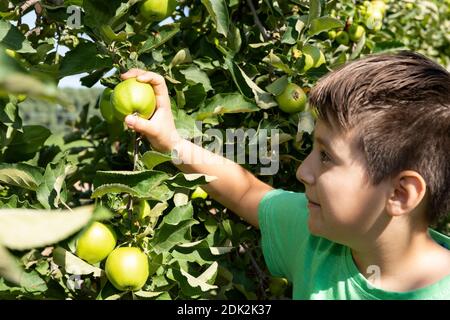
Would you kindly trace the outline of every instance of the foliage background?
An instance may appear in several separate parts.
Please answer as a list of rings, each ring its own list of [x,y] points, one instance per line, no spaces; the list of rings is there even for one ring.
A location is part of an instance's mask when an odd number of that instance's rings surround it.
[[[260,248],[259,233],[215,201],[188,198],[195,187],[206,182],[209,177],[180,174],[167,160],[167,156],[153,152],[144,140],[139,147],[138,172],[133,173],[134,134],[107,125],[98,112],[97,99],[102,90],[90,88],[98,81],[112,89],[119,81],[118,72],[134,67],[152,70],[164,75],[170,90],[177,127],[187,129],[188,138],[200,137],[209,142],[204,129],[217,128],[224,132],[228,128],[278,129],[280,169],[276,175],[259,176],[260,165],[242,165],[261,179],[278,188],[303,192],[303,187],[295,178],[295,170],[311,149],[310,134],[314,124],[311,113],[286,114],[280,111],[274,99],[288,81],[297,83],[307,92],[322,75],[341,64],[370,53],[402,49],[418,51],[450,68],[450,4],[449,0],[389,1],[380,31],[372,29],[364,14],[369,2],[358,1],[244,0],[181,0],[172,20],[162,25],[146,22],[139,14],[138,1],[101,0],[39,1],[27,8],[23,2],[1,0],[0,44],[14,52],[13,57],[0,53],[0,86],[4,91],[0,107],[0,206],[4,209],[21,209],[0,214],[0,225],[16,226],[17,233],[0,226],[0,298],[113,299],[273,299],[290,297],[290,285],[277,286],[265,267]],[[134,293],[120,292],[110,285],[103,272],[104,262],[91,266],[73,255],[76,238],[83,227],[93,220],[106,220],[117,230],[120,245],[134,244],[141,247],[149,256],[151,274],[144,289]],[[365,36],[347,45],[339,44],[327,31],[348,30],[353,22],[365,26]],[[127,219],[126,206],[130,198],[148,201],[152,209],[150,216],[141,221]],[[308,45],[320,49],[327,63],[305,70],[304,48]],[[60,78],[85,72],[89,74],[81,79],[85,90],[56,89]],[[80,207],[83,213],[76,215],[62,232],[55,210]],[[82,24],[75,28],[70,27],[69,4],[82,9]],[[39,12],[35,26],[24,25],[20,17],[33,10]],[[41,229],[33,221],[33,216],[48,221],[52,227]],[[449,221],[443,221],[435,228],[449,234]],[[106,212],[85,206],[93,203],[107,207]],[[55,49],[63,45],[70,50],[61,57]],[[195,119],[204,121],[202,131],[195,127]],[[27,94],[27,99],[21,103],[18,94]]]

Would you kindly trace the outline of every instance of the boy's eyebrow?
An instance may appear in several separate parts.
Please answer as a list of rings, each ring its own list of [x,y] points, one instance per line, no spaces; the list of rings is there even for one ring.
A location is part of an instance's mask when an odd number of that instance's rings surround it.
[[[325,139],[321,137],[314,134],[314,140],[315,140],[325,147],[327,150],[331,152],[333,156],[338,157],[338,156],[334,150],[331,146],[331,145],[328,140]]]

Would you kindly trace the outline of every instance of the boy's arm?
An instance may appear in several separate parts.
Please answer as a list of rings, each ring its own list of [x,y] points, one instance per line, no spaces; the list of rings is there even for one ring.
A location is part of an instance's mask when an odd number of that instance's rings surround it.
[[[179,169],[186,173],[200,173],[215,176],[219,178],[201,187],[214,199],[240,216],[248,222],[258,228],[258,205],[265,194],[274,188],[269,185],[256,178],[253,174],[246,170],[241,166],[234,162],[200,147],[182,138],[174,147],[178,156],[178,160],[182,161],[182,164],[175,164]]]
[[[199,173],[218,177],[218,179],[203,187],[211,197],[231,210],[253,225],[258,227],[258,204],[266,192],[273,188],[259,180],[248,171],[234,162],[200,147],[182,138],[178,135],[172,115],[167,87],[164,78],[158,74],[137,69],[133,69],[122,75],[123,80],[134,77],[139,81],[151,84],[155,92],[157,107],[153,116],[148,120],[133,116],[127,116],[125,120],[128,127],[146,136],[154,149],[163,152],[171,151],[175,149],[178,154],[178,159],[181,163],[176,165],[182,171],[186,173]]]

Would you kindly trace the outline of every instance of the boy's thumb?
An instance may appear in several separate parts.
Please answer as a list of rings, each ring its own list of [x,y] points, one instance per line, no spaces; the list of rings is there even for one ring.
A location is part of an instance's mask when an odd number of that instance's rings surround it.
[[[132,115],[128,115],[125,119],[125,122],[130,129],[132,129],[137,132],[141,133],[145,133],[145,130],[148,125],[148,121],[147,120],[137,116]]]

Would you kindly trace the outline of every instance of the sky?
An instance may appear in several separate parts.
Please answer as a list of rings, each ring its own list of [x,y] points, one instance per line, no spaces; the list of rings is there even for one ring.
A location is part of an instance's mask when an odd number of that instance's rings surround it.
[[[58,86],[61,87],[69,87],[78,88],[82,87],[80,82],[80,78],[88,74],[86,73],[82,73],[84,74],[81,74],[65,77],[61,79]],[[28,24],[31,30],[35,26],[35,22],[36,16],[34,10],[22,17],[22,22]],[[63,56],[69,50],[68,48],[63,46],[59,46],[58,50],[59,54]],[[103,87],[100,83],[96,83],[95,87]]]
[[[81,74],[65,77],[61,79],[58,86],[62,87],[81,88],[82,86],[80,80],[83,77],[87,75],[87,73],[83,73]],[[36,16],[34,10],[22,17],[22,22],[28,24],[31,29],[35,27],[35,22]],[[58,53],[63,57],[67,51],[69,51],[68,47],[62,46],[58,46]],[[174,19],[168,18],[160,22],[160,25],[162,25],[173,22]],[[96,87],[103,88],[99,81],[93,86]],[[114,73],[114,69],[105,75],[109,76]]]

